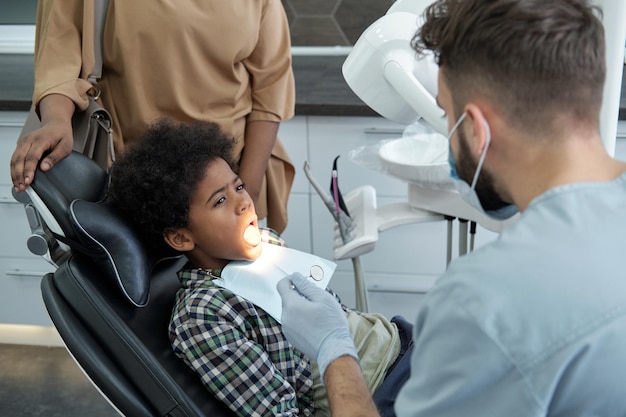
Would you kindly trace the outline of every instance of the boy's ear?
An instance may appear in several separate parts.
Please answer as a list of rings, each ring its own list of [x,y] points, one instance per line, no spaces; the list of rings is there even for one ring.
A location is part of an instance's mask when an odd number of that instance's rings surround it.
[[[166,243],[174,249],[180,252],[186,252],[192,250],[195,246],[191,233],[187,229],[183,228],[178,228],[176,229],[169,229],[163,232],[163,236]]]

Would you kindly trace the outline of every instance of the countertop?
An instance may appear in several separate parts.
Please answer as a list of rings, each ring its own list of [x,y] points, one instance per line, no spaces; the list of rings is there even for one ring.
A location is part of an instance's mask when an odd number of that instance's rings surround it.
[[[346,56],[293,56],[293,64],[296,87],[296,115],[303,115],[370,116],[378,115],[374,111],[361,101],[351,90],[346,83],[341,73],[341,68]],[[0,55],[0,111],[13,111],[28,110],[31,103],[31,96],[33,85],[33,55],[7,55]],[[626,120],[626,88],[622,88],[619,115],[619,120]],[[626,86],[626,70],[622,84]]]
[[[301,115],[373,116],[378,115],[360,100],[351,90],[345,82],[341,73],[341,66],[345,60],[345,56],[294,56],[293,61],[294,74],[296,83],[296,114]],[[30,108],[33,85],[33,55],[0,55],[0,111],[15,111],[26,110]]]

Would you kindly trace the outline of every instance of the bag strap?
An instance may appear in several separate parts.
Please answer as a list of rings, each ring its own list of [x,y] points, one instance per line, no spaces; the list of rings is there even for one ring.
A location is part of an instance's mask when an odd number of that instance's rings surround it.
[[[97,85],[97,81],[101,78],[103,62],[102,56],[103,36],[107,10],[108,8],[109,0],[94,0],[94,53],[95,63],[93,72],[89,75],[88,80],[92,85]],[[99,90],[97,94],[99,95]]]

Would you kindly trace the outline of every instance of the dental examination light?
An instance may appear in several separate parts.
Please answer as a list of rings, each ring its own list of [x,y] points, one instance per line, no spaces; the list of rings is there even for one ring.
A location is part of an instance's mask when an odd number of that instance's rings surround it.
[[[417,30],[421,14],[431,4],[433,0],[397,0],[388,10],[386,14],[368,27],[355,44],[343,65],[342,72],[347,84],[360,99],[383,117],[402,124],[410,124],[422,118],[437,131],[445,135],[447,131],[447,123],[435,101],[437,93],[437,66],[430,55],[417,60],[416,54],[410,46],[410,41]],[[605,29],[607,69],[603,104],[600,116],[602,140],[609,154],[614,155],[622,78],[624,66],[624,48],[626,37],[626,2],[611,0],[593,0],[603,11],[603,22]]]
[[[422,118],[438,132],[445,135],[447,131],[447,121],[443,112],[436,104],[438,68],[431,54],[418,59],[409,42],[417,31],[419,16],[422,11],[431,1],[415,0],[412,1],[398,1],[388,10],[387,14],[377,20],[358,39],[343,65],[342,70],[344,78],[349,86],[360,99],[383,117],[402,124],[411,124]]]

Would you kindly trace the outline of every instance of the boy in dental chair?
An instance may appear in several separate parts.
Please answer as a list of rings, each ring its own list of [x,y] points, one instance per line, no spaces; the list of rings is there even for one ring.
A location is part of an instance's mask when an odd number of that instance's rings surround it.
[[[169,327],[170,340],[175,353],[199,376],[208,390],[240,416],[317,416],[330,415],[326,393],[317,365],[290,344],[283,335],[280,323],[265,311],[244,298],[215,284],[225,266],[232,260],[254,261],[262,254],[262,242],[284,245],[282,239],[271,229],[259,230],[253,203],[238,175],[233,156],[233,142],[212,122],[179,123],[161,118],[145,132],[144,138],[114,163],[111,173],[110,199],[139,225],[145,239],[159,249],[164,245],[186,255],[188,262],[178,273],[182,286],[177,295]],[[396,393],[408,377],[411,342],[411,326],[399,317],[389,321],[381,315],[359,313],[342,305],[350,324],[351,334],[369,387],[383,415],[392,415]]]

